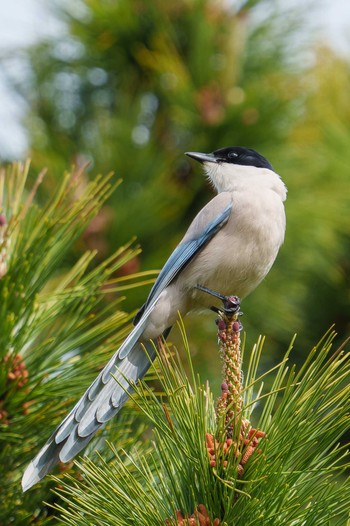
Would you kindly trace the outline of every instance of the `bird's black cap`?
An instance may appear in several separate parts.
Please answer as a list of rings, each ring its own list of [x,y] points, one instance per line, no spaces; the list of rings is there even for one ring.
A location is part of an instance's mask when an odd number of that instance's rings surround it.
[[[187,155],[202,163],[204,162],[227,163],[247,166],[251,166],[273,170],[272,166],[266,158],[253,149],[242,147],[225,147],[208,154],[196,152],[186,152]]]

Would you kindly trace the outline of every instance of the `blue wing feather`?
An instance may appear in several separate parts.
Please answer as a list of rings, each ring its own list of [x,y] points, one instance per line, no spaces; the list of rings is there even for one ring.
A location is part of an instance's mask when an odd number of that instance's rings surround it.
[[[133,322],[137,324],[141,318],[144,312],[152,301],[167,287],[176,276],[191,260],[194,256],[221,228],[227,221],[230,215],[232,208],[232,202],[217,216],[195,237],[179,244],[172,253],[159,274],[157,279],[152,288],[146,302],[136,315]]]

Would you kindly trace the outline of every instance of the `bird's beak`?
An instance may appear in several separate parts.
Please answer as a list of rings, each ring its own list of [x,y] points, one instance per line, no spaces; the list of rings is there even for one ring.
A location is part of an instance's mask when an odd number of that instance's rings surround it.
[[[202,163],[207,162],[216,163],[217,161],[216,157],[212,153],[208,154],[196,152],[187,152],[184,154]]]

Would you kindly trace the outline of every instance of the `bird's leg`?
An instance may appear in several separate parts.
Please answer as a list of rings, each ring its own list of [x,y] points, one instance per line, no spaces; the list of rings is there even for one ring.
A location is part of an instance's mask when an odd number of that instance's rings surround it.
[[[210,310],[214,311],[214,312],[219,314],[223,312],[227,315],[231,315],[235,313],[239,314],[240,304],[240,298],[234,295],[226,296],[201,285],[197,284],[196,287],[199,290],[219,299],[223,302],[223,309],[218,308],[214,306],[210,307]]]

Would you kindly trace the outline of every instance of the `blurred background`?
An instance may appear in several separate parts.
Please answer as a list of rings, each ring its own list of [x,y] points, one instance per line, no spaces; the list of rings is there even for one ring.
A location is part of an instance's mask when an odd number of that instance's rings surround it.
[[[0,158],[2,163],[31,157],[33,175],[46,166],[50,172],[41,189],[41,200],[50,193],[54,179],[62,177],[64,169],[89,162],[88,174],[115,171],[115,179],[122,178],[123,183],[70,254],[73,262],[85,249],[98,249],[101,260],[135,235],[144,252],[122,270],[125,274],[148,269],[159,269],[182,236],[193,216],[213,194],[199,168],[182,155],[187,150],[209,152],[222,146],[239,145],[255,148],[268,158],[288,187],[286,240],[277,261],[265,282],[243,304],[243,322],[247,335],[247,349],[251,348],[260,333],[266,335],[264,360],[267,367],[281,358],[296,332],[294,360],[300,360],[334,323],[340,342],[349,333],[350,211],[349,169],[350,159],[350,4],[341,0],[308,1],[264,0],[178,0],[172,3],[159,0],[84,0],[45,2],[38,0],[18,0],[12,3],[0,1]],[[219,382],[213,314],[185,320],[195,365],[204,377]],[[129,294],[124,308],[135,309],[146,299],[147,289],[136,289]],[[176,343],[178,336],[175,330],[172,336]]]

